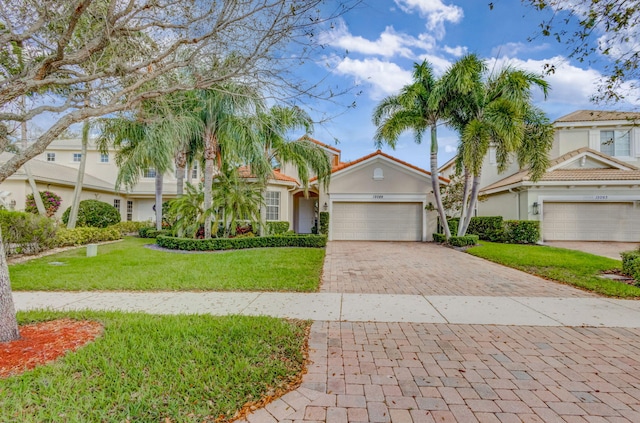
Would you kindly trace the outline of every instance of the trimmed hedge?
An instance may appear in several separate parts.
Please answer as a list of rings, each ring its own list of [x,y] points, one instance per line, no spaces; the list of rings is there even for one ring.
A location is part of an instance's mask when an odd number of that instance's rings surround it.
[[[140,229],[144,227],[149,227],[149,221],[142,222],[128,221],[122,221],[113,225],[109,226],[109,228],[114,228],[120,231],[121,235],[134,234],[138,234]]]
[[[118,240],[122,238],[121,232],[117,229],[112,227],[106,228],[81,227],[72,229],[62,228],[59,229],[55,237],[56,246],[62,247],[66,246],[83,245],[91,243],[107,241]]]
[[[537,243],[540,239],[540,221],[522,220],[507,220],[503,222],[503,242],[507,243],[522,244],[532,244]]]
[[[330,218],[329,212],[324,212],[324,211],[319,213],[319,234],[322,235],[328,235],[329,231],[329,216]]]
[[[177,250],[196,251],[208,251],[238,249],[276,247],[302,247],[321,248],[326,246],[327,241],[327,237],[322,235],[299,235],[295,236],[285,235],[258,237],[230,238],[197,239],[183,238],[179,238],[162,235],[159,235],[156,240],[157,245],[164,248]]]
[[[155,226],[144,226],[146,227],[141,227],[138,231],[138,233],[139,237],[144,238],[157,238],[158,235],[162,235],[171,236],[173,231],[165,229],[161,230],[157,230]]]
[[[446,237],[444,234],[438,233],[433,233],[433,241],[439,243],[445,243],[446,241]]]
[[[451,235],[457,235],[459,224],[459,218],[451,218],[453,219],[448,219],[447,222],[450,232]]]
[[[640,251],[638,250],[621,253],[622,263],[622,272],[634,278],[636,282],[635,285],[640,287]]]
[[[477,235],[466,235],[464,236],[453,236],[448,239],[448,244],[457,247],[461,247],[477,245],[479,238]]]
[[[271,222],[266,222],[265,227],[266,225],[266,231],[267,235],[272,235],[283,234],[289,230],[289,221],[269,221]]]
[[[55,247],[55,237],[57,230],[54,221],[49,218],[42,216],[24,212],[0,210],[0,226],[2,230],[2,240],[7,255],[22,254],[35,254],[39,252],[50,248]]]
[[[79,205],[76,227],[90,227],[105,228],[121,221],[120,212],[108,203],[96,200],[82,200]],[[63,214],[62,220],[65,225],[68,223],[71,207],[68,207]]]
[[[480,217],[472,217],[470,220],[467,234],[479,235],[479,239],[496,242],[502,241],[504,233],[503,222],[503,218],[500,216],[482,216]]]

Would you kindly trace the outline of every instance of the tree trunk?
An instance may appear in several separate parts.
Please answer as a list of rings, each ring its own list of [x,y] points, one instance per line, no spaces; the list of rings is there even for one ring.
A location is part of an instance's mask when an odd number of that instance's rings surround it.
[[[13,300],[11,290],[10,279],[8,267],[5,254],[4,245],[2,241],[2,235],[0,229],[0,342],[7,342],[18,339],[20,337]]]
[[[27,177],[28,182],[30,186],[34,196],[34,200],[38,213],[43,216],[47,216],[47,212],[30,169],[30,167],[28,163],[23,164],[23,168]],[[22,151],[26,150],[28,146],[27,123],[26,121],[21,123],[21,131]],[[26,108],[25,101],[25,97],[22,95],[22,107],[24,111]]]
[[[204,185],[203,189],[204,193],[204,202],[203,206],[206,217],[204,223],[204,239],[211,239],[212,214],[210,212],[212,205],[212,188],[213,176],[215,165],[215,161],[218,147],[217,139],[214,133],[209,129],[207,129],[205,135],[205,141],[204,156],[205,160],[204,179]]]
[[[432,185],[437,210],[442,224],[446,239],[450,239],[451,235],[444,210],[440,193],[439,174],[437,160],[438,149],[437,136],[437,128],[436,124],[431,124],[431,137],[430,160],[430,165]]]
[[[163,215],[162,206],[163,202],[162,198],[163,192],[163,173],[157,170],[156,169],[155,186],[155,208],[156,226],[156,230],[162,230],[162,221]]]
[[[76,227],[80,200],[83,187],[83,181],[85,172],[87,156],[89,131],[90,128],[89,121],[84,121],[82,131],[81,158],[77,175],[76,183],[74,189],[73,197],[67,225],[67,228],[72,229]]]
[[[467,207],[468,207],[471,182],[471,176],[469,171],[465,167],[464,174],[463,196],[462,200],[461,213],[458,227],[457,236],[461,236],[465,235],[461,232],[463,227],[463,223],[467,215]]]
[[[186,153],[183,151],[178,151],[175,156],[176,174],[177,185],[176,186],[176,197],[182,197],[184,190],[184,185],[186,165]]]
[[[468,203],[467,215],[465,218],[464,225],[461,231],[462,235],[461,236],[465,235],[468,229],[469,223],[476,205],[479,191],[480,181],[480,175],[474,175],[469,204]]]

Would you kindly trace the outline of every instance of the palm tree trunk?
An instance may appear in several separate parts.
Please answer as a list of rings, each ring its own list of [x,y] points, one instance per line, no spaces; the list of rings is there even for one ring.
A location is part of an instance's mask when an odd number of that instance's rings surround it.
[[[184,185],[186,165],[186,153],[183,151],[178,151],[175,156],[176,174],[177,185],[176,186],[176,196],[181,197],[184,192]]]
[[[440,189],[437,159],[438,150],[437,135],[437,128],[436,124],[431,124],[431,137],[430,160],[430,164],[432,187],[439,216],[442,224],[446,239],[449,239],[451,236],[443,206],[440,193]]]
[[[10,278],[5,254],[4,245],[2,241],[2,235],[0,229],[0,342],[7,342],[18,339],[20,337],[13,300],[11,291]]]
[[[36,205],[39,214],[46,217],[46,210],[32,174],[28,163],[25,163],[23,166],[29,184],[32,190],[34,197],[34,201]],[[21,123],[21,130],[22,148],[24,151],[27,147],[28,142],[27,129],[27,121]],[[22,103],[23,111],[25,108],[25,96],[22,96]]]
[[[204,202],[203,207],[206,214],[204,222],[204,239],[211,239],[212,215],[210,212],[212,205],[212,186],[216,155],[218,146],[216,136],[210,129],[206,129],[205,138],[204,156],[205,160],[204,179],[204,185],[203,189],[204,193]]]
[[[457,236],[463,236],[463,233],[461,233],[463,226],[463,222],[465,221],[467,214],[467,207],[468,207],[471,182],[471,176],[469,171],[465,167],[464,174],[464,178],[463,193],[461,211],[458,228]]]
[[[476,205],[479,191],[480,181],[480,174],[474,175],[473,180],[472,188],[471,190],[470,199],[467,210],[467,214],[465,218],[464,225],[461,231],[462,235],[466,234],[472,215]]]
[[[162,205],[163,183],[163,173],[159,171],[156,171],[155,182],[155,208],[156,226],[156,230],[162,230],[162,219],[163,215],[162,210]]]
[[[80,200],[83,187],[83,182],[86,166],[89,132],[90,126],[88,121],[84,121],[82,131],[82,141],[80,162],[75,186],[71,208],[67,225],[67,228],[71,229],[75,228],[77,221]]]

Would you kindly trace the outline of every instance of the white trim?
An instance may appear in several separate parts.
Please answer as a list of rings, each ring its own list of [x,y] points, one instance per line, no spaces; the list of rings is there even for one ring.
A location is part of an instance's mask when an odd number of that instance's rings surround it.
[[[427,179],[431,179],[431,175],[418,170],[394,160],[390,159],[385,156],[377,154],[363,161],[349,166],[342,169],[338,170],[332,174],[332,179],[342,177],[347,175],[357,170],[360,166],[365,166],[377,160],[381,160],[403,170],[406,174],[415,174]]]
[[[567,164],[588,156],[590,158],[598,162],[606,164],[616,169],[623,170],[633,170],[629,167],[614,161],[610,160],[599,155],[594,154],[588,151],[586,151],[574,156],[573,156],[547,169],[547,173],[557,169],[558,169]],[[616,160],[622,160],[624,159],[633,160],[632,156],[623,158],[615,157]],[[599,151],[597,148],[593,150]]]

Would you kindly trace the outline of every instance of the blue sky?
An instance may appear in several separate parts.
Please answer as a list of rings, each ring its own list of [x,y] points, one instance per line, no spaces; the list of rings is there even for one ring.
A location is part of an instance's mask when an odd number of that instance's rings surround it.
[[[487,0],[368,0],[343,16],[332,28],[320,34],[320,40],[330,48],[318,64],[326,72],[330,73],[329,82],[341,87],[356,87],[353,92],[362,92],[356,98],[351,94],[342,97],[344,104],[356,100],[356,106],[326,124],[317,126],[313,136],[342,150],[342,161],[354,160],[375,150],[373,139],[375,128],[371,121],[371,113],[377,103],[386,96],[397,93],[400,88],[410,81],[412,65],[425,59],[431,62],[436,72],[441,73],[460,56],[468,52],[475,53],[488,60],[489,67],[499,68],[506,64],[542,74],[544,63],[553,63],[556,67],[556,73],[547,77],[552,89],[546,101],[540,95],[536,95],[537,103],[552,120],[579,109],[630,109],[636,106],[627,102],[610,105],[594,104],[590,100],[602,75],[600,70],[603,63],[600,57],[594,56],[595,63],[587,64],[568,59],[568,48],[548,38],[535,37],[538,26],[545,15],[524,6],[517,0],[494,0],[492,11]],[[383,151],[415,165],[428,169],[429,144],[416,145],[411,135],[405,134],[394,151],[386,146]],[[442,126],[439,131],[440,146],[439,163],[442,164],[453,156],[458,136]]]

